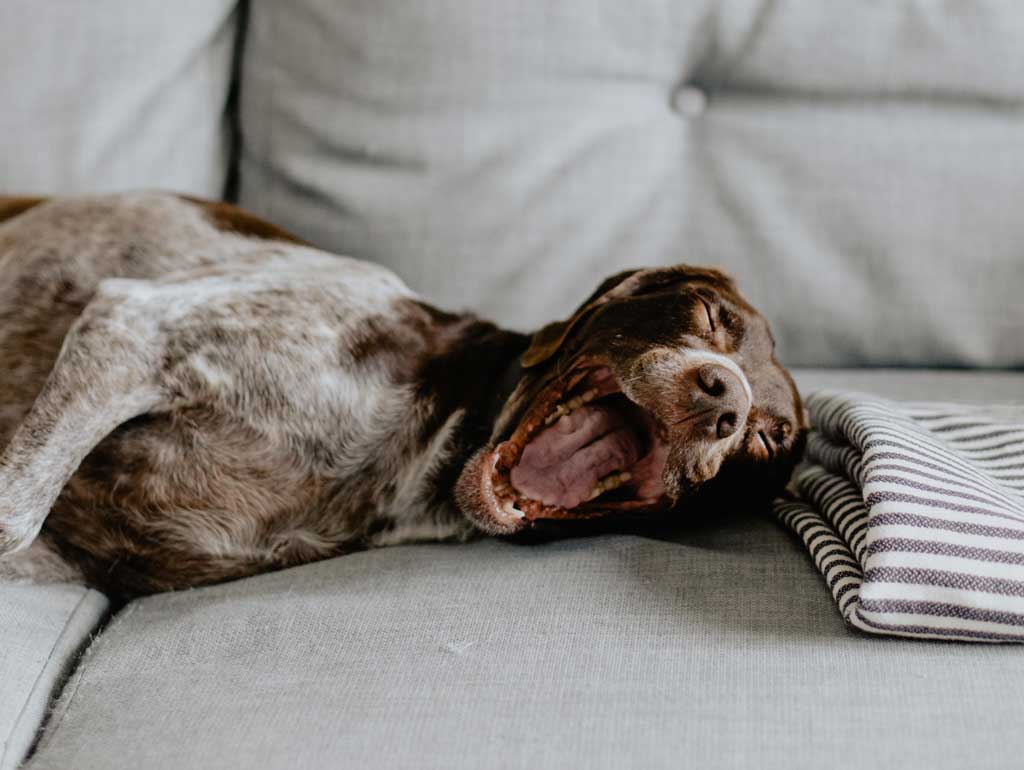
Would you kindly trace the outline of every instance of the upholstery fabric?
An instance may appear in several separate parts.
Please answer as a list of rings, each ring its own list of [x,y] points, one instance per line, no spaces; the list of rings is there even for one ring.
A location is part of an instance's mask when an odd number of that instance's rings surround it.
[[[235,0],[134,0],[128,3],[111,0],[46,0],[5,0],[0,6],[0,137],[0,194],[62,194],[158,187],[217,198],[223,194],[230,148],[225,106],[230,83],[236,25]]]
[[[47,708],[73,667],[78,652],[105,616],[108,606],[106,598],[97,592],[79,587],[58,585],[36,586],[0,583],[0,770],[12,770],[17,767],[34,742]]]
[[[119,614],[90,648],[59,703],[29,770],[148,768],[387,768],[556,767],[859,768],[877,766],[1002,768],[1015,765],[1024,749],[1024,660],[1018,648],[868,637],[845,627],[802,544],[767,517],[747,514],[661,539],[619,534],[526,547],[490,540],[463,546],[425,545],[382,549],[232,584],[136,601]],[[910,389],[928,398],[997,399],[1024,388],[1024,375],[973,376],[884,373],[871,378],[877,392]],[[810,372],[798,381],[836,385],[844,375]]]
[[[1019,301],[1024,275],[1024,110],[1024,14],[1014,0],[940,4],[910,0],[848,4],[738,0],[686,4],[670,0],[491,3],[487,0],[375,0],[254,1],[244,63],[242,203],[324,247],[383,262],[430,299],[450,308],[470,307],[513,327],[527,330],[570,311],[605,275],[624,267],[682,261],[725,266],[775,325],[781,356],[792,365],[1024,365],[1024,303]]]
[[[842,616],[854,627],[873,633],[986,642],[1024,641],[1024,393],[1017,407],[893,401],[846,391],[819,391],[806,401],[812,424],[805,461],[793,476],[793,496],[780,497],[774,504],[775,514],[801,538],[829,587]]]
[[[801,393],[807,395],[819,390],[844,389],[876,394],[890,399],[947,401],[957,403],[1018,404],[1024,396],[1024,371],[909,370],[905,369],[831,369],[827,370],[796,370],[794,374]]]

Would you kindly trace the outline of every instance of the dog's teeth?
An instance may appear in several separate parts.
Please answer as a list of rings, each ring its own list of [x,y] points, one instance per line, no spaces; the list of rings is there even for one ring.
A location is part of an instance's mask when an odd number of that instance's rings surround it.
[[[570,414],[573,408],[571,401],[569,405],[561,404],[556,405],[554,412],[547,417],[545,421],[545,425],[550,425],[565,415]]]
[[[619,487],[623,484],[631,480],[632,476],[630,472],[625,471],[617,473],[611,474],[598,482],[592,489],[587,499],[591,501],[605,492],[610,491]]]
[[[522,518],[525,516],[524,512],[516,508],[512,501],[506,501],[502,506],[502,510],[508,515],[518,518]]]
[[[509,485],[504,483],[493,484],[493,491],[498,494],[506,494],[509,490]]]
[[[623,482],[618,474],[615,474],[608,477],[601,482],[607,492],[608,491],[618,488]]]
[[[574,397],[565,403],[561,403],[556,405],[553,410],[544,420],[544,425],[548,426],[554,423],[563,416],[570,414],[574,411],[590,401],[594,400],[598,394],[598,390],[595,388],[587,391],[581,395]]]

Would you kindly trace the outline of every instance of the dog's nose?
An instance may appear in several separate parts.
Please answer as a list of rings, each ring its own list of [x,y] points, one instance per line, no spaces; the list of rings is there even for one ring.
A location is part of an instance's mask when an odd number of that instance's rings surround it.
[[[726,366],[715,363],[707,363],[700,366],[697,372],[696,383],[698,390],[694,395],[694,399],[702,410],[707,410],[712,414],[717,438],[724,439],[734,434],[745,421],[750,408],[750,402],[743,384],[738,376]]]

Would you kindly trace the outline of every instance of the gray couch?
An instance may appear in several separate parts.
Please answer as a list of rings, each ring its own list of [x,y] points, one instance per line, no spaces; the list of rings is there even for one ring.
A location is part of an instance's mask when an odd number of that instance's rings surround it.
[[[528,329],[573,307],[604,275],[623,266],[685,261],[724,265],[773,321],[782,353],[805,390],[830,385],[916,399],[1024,401],[1024,10],[1011,0],[956,4],[775,2],[394,0],[199,0],[71,3],[9,0],[0,7],[0,190],[53,193],[159,186],[211,197],[227,195],[326,248],[386,263],[430,299]],[[133,768],[533,767],[1020,767],[1024,753],[1024,657],[1019,648],[868,638],[844,627],[825,585],[796,540],[761,511],[725,511],[715,524],[664,536],[610,535],[527,546],[487,539],[470,545],[425,544],[368,552],[232,584],[135,601],[112,615],[105,596],[76,587],[0,585],[0,767],[62,770]]]

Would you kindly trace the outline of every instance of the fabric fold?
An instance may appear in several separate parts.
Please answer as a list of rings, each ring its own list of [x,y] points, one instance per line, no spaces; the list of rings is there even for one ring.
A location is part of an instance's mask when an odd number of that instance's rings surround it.
[[[850,625],[871,633],[967,641],[1024,642],[1024,405],[987,406],[934,403],[897,403],[861,394],[825,391],[813,394],[806,400],[812,423],[805,461],[795,472],[789,495],[775,502],[775,515],[801,539],[829,587],[840,613]]]

